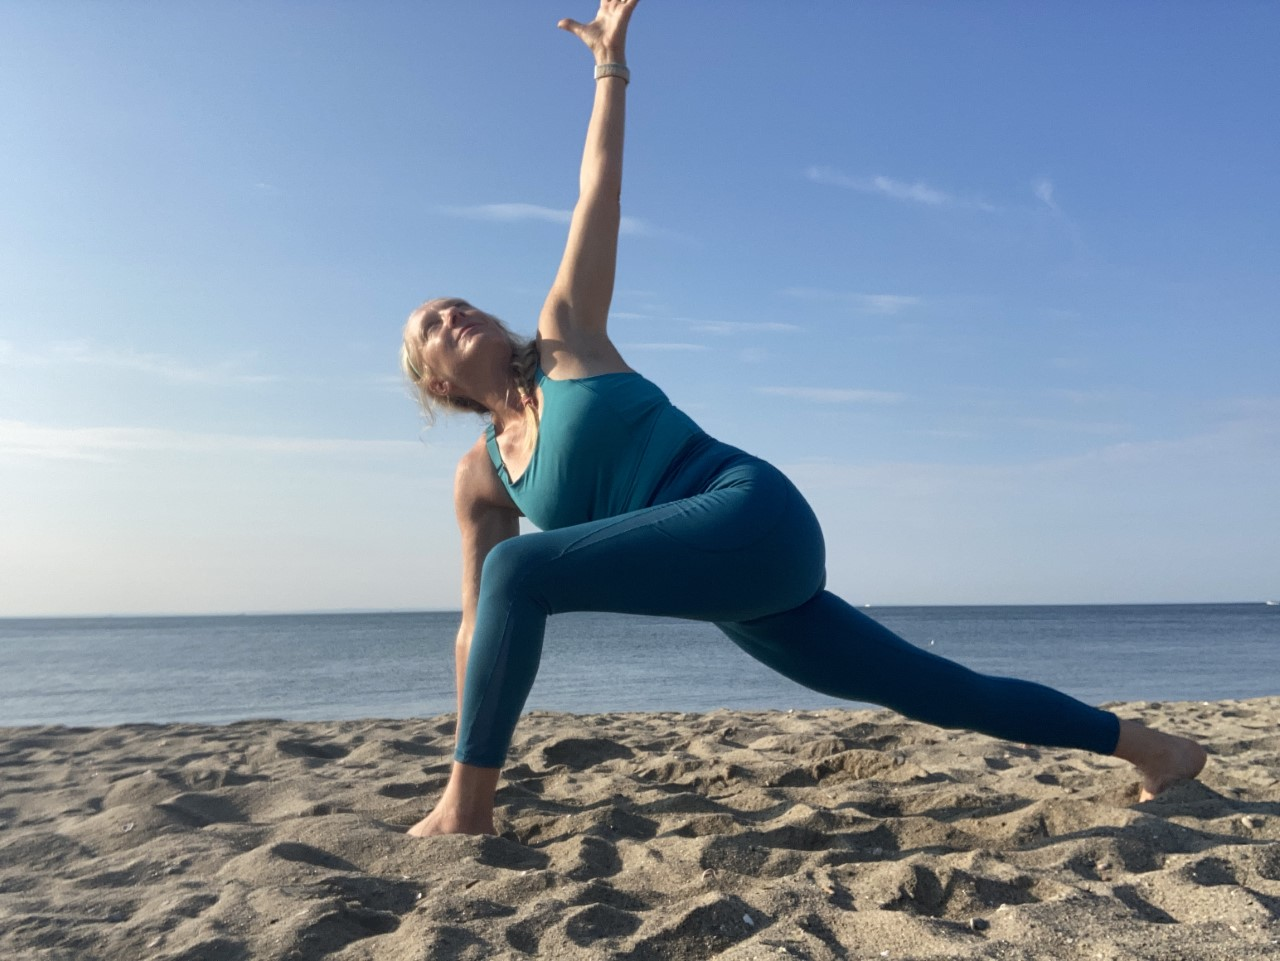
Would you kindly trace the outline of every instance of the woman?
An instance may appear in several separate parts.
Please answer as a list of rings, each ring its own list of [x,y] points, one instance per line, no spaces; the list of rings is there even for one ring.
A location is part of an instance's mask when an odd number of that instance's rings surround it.
[[[608,336],[607,321],[615,273],[627,70],[624,41],[636,0],[603,0],[592,23],[559,22],[594,54],[596,89],[581,170],[580,190],[562,262],[541,313],[534,342],[521,342],[496,319],[461,299],[430,300],[411,314],[404,333],[403,366],[428,410],[435,405],[487,414],[491,425],[458,466],[454,499],[463,545],[463,615],[456,646],[459,716],[455,764],[439,804],[410,834],[494,833],[493,804],[500,767],[537,669],[547,615],[590,610],[664,615],[712,621],[747,652],[794,680],[825,694],[886,705],[910,717],[946,727],[964,727],[1018,742],[1082,748],[1131,760],[1142,774],[1142,801],[1203,768],[1205,752],[1190,740],[1156,732],[1028,681],[983,676],[910,645],[824,589],[824,548],[818,523],[798,491],[770,465],[708,437],[652,384],[630,369]],[[516,537],[522,513],[543,531]]]

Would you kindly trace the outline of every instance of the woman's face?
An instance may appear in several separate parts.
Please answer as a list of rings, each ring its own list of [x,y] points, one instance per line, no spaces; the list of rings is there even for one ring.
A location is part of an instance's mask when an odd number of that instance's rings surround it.
[[[416,311],[411,326],[416,320],[416,329],[410,331],[420,345],[417,354],[429,379],[449,382],[456,387],[464,384],[480,371],[482,364],[493,360],[495,355],[504,362],[510,357],[510,343],[504,331],[494,318],[460,298],[444,298],[429,301]]]

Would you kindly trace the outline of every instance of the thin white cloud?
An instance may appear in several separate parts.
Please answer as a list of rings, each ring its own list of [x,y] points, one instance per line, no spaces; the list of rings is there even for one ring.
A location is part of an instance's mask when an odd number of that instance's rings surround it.
[[[856,293],[804,287],[786,288],[782,293],[796,298],[840,303],[854,308],[865,313],[885,315],[895,315],[911,307],[920,305],[922,301],[920,297],[909,295]]]
[[[1131,398],[1137,393],[1133,390],[1122,390],[1113,388],[1084,390],[1080,389],[1054,388],[1045,391],[1046,396],[1063,401],[1074,406],[1086,406],[1117,405],[1127,398]]]
[[[799,325],[782,322],[748,322],[726,321],[698,321],[691,326],[694,331],[722,335],[729,335],[741,333],[764,332],[794,332],[802,329]]]
[[[1090,421],[1077,419],[1042,417],[1012,417],[1007,421],[1011,427],[1038,431],[1059,433],[1063,432],[1093,435],[1122,435],[1132,431],[1132,425],[1115,421]]]
[[[1052,211],[1056,214],[1061,212],[1054,199],[1054,185],[1048,178],[1041,178],[1033,182],[1032,187],[1036,197]]]
[[[1226,417],[1232,422],[1248,422],[1267,427],[1272,435],[1280,435],[1280,396],[1248,396],[1223,399],[1209,403],[1210,408]]]
[[[774,386],[755,388],[759,393],[824,404],[896,404],[905,400],[905,395],[894,392],[860,389],[837,388],[787,387]]]
[[[663,231],[659,231],[640,219],[629,216],[621,215],[619,230],[621,234],[633,236],[652,236],[662,233],[667,236],[673,236]]]
[[[123,455],[156,452],[168,454],[212,454],[345,455],[407,454],[422,450],[420,442],[411,441],[242,435],[192,432],[140,427],[53,427],[11,420],[0,420],[0,456],[52,460],[117,460]]]
[[[896,314],[909,307],[920,304],[919,298],[908,296],[879,294],[877,295],[860,295],[860,300],[865,311],[872,313],[891,315]]]
[[[35,367],[60,367],[73,366],[118,369],[153,376],[170,382],[192,384],[262,383],[277,381],[278,377],[246,372],[244,361],[230,360],[209,364],[198,364],[160,354],[139,352],[128,348],[123,349],[99,346],[88,340],[53,343],[33,351],[22,351],[9,342],[0,342],[0,366]]]
[[[868,177],[853,177],[829,167],[811,166],[806,171],[806,177],[813,182],[887,197],[895,200],[937,207],[955,207],[975,209],[991,212],[999,209],[978,198],[959,197],[919,181],[910,183],[879,175]]]
[[[496,203],[467,206],[446,206],[441,208],[444,213],[454,216],[470,219],[504,222],[526,220],[537,220],[560,224],[569,224],[572,211],[525,203]]]
[[[1216,479],[1223,463],[1235,463],[1238,470],[1223,475],[1262,487],[1280,479],[1280,428],[1275,417],[1247,415],[1224,421],[1200,433],[1166,439],[1109,443],[1080,453],[1049,457],[1020,463],[965,464],[961,463],[887,462],[876,464],[851,464],[822,460],[778,465],[790,476],[814,487],[845,489],[880,476],[892,479],[887,487],[896,488],[906,474],[928,479],[940,486],[948,486],[955,480],[970,477],[993,489],[1002,481],[1010,485],[1037,477],[1079,476],[1123,469],[1156,468],[1151,476],[1161,478],[1156,484],[1179,477],[1208,475],[1218,482],[1197,487],[1207,501],[1215,499],[1225,480]],[[1147,497],[1152,487],[1150,483],[1127,487],[1140,498]],[[1260,409],[1272,413],[1280,410],[1280,399],[1265,399]],[[1275,524],[1274,512],[1258,519],[1260,523]],[[1086,497],[1075,502],[1087,505]]]
[[[958,203],[956,198],[920,182],[910,184],[882,176],[875,176],[871,181],[872,189],[892,198],[933,205],[946,205]]]
[[[447,215],[469,219],[496,222],[511,222],[533,220],[568,225],[572,217],[572,210],[561,209],[526,203],[495,203],[464,206],[444,206],[439,209]],[[656,231],[639,218],[622,216],[620,222],[620,233],[630,235],[650,235]]]
[[[1055,184],[1045,176],[1031,182],[1031,189],[1041,205],[1033,209],[1036,213],[1043,214],[1047,211],[1063,229],[1080,254],[1087,254],[1088,250],[1081,227],[1060,207],[1057,199]]]

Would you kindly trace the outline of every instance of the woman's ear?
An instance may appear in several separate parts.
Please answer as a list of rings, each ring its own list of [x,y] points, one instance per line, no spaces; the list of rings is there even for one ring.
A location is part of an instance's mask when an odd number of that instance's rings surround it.
[[[441,380],[431,380],[428,385],[430,392],[438,396],[445,397],[449,395],[451,386],[448,382]]]

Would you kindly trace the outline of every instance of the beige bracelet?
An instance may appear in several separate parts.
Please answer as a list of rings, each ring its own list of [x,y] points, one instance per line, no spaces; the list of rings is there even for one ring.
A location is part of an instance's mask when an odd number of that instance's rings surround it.
[[[629,84],[630,78],[630,73],[629,69],[625,64],[619,63],[602,63],[595,66],[595,78],[597,81],[606,77],[611,77],[615,76],[621,78],[625,84]]]

